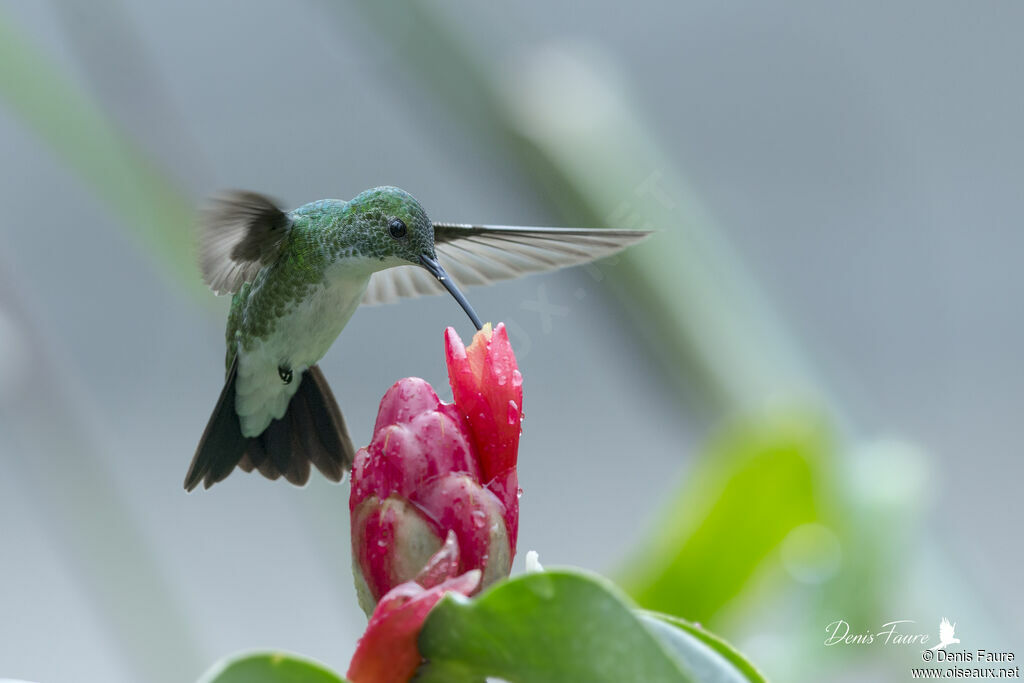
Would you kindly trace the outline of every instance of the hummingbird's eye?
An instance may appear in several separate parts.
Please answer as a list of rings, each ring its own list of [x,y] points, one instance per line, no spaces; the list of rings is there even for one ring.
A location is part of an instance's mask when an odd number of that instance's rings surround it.
[[[390,221],[389,226],[390,234],[396,239],[404,237],[407,233],[407,228],[405,223],[401,219],[395,218]]]

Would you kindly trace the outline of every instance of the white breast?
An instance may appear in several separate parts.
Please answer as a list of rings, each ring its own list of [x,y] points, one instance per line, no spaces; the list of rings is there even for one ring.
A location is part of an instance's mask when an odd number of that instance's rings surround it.
[[[284,315],[268,338],[257,342],[249,349],[239,349],[236,388],[236,410],[239,416],[243,435],[253,437],[263,432],[273,419],[284,417],[289,402],[297,390],[302,373],[323,357],[357,308],[368,285],[370,274],[361,269],[347,267],[328,274],[325,283]],[[278,367],[291,368],[293,380],[287,384],[280,377]]]

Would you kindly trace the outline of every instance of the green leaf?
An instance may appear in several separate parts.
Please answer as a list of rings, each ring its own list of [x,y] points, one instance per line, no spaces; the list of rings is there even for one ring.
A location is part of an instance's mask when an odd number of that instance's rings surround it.
[[[601,577],[572,570],[555,570],[526,575],[498,584],[473,600],[450,594],[431,611],[420,634],[419,649],[428,661],[415,680],[423,682],[476,683],[491,675],[513,683],[632,681],[762,681],[761,677],[729,647],[694,628],[684,629],[675,622],[636,612],[614,586]]]
[[[200,683],[346,683],[344,679],[317,662],[291,654],[272,652],[260,652],[232,656],[218,662],[200,679]]]
[[[753,683],[766,683],[764,676],[732,646],[724,640],[700,627],[677,617],[653,612],[641,612],[641,618],[666,642],[672,645],[688,663],[696,678],[703,683],[714,681],[749,681]],[[709,666],[712,662],[718,665],[720,657],[730,666]]]
[[[822,475],[831,446],[829,436],[820,419],[797,414],[735,426],[712,444],[667,509],[659,515],[660,525],[643,549],[635,553],[621,580],[627,592],[644,607],[681,616],[703,623],[712,622],[723,606],[742,591],[758,567],[797,526],[822,519],[827,484]]]

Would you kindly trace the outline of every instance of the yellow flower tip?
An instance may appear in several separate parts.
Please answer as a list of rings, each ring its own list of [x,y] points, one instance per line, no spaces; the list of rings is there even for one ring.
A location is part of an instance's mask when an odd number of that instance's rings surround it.
[[[480,330],[475,333],[471,345],[476,345],[478,342],[484,344],[490,341],[490,339],[493,333],[493,327],[491,322],[486,322]]]
[[[480,330],[476,332],[470,345],[467,349],[467,354],[471,369],[478,382],[482,381],[484,370],[484,366],[487,348],[493,333],[492,325],[489,321]]]

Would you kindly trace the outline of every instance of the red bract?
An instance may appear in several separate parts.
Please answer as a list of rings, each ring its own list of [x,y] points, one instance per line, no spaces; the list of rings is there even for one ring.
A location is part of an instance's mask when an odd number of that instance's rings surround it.
[[[346,676],[353,683],[396,683],[408,681],[414,674],[421,661],[416,640],[428,613],[446,592],[456,592],[467,595],[475,591],[480,581],[481,572],[475,569],[458,576],[459,554],[455,533],[450,531],[445,543],[414,580],[396,586],[383,597],[370,618],[366,631],[359,642]]]
[[[369,614],[384,594],[415,576],[450,532],[454,532],[460,548],[459,573],[479,568],[484,586],[508,575],[515,548],[518,514],[518,486],[515,468],[523,384],[502,324],[492,334],[489,324],[466,350],[451,328],[445,333],[449,373],[456,403],[444,404],[425,380],[407,377],[391,387],[382,400],[371,444],[357,453],[352,473],[351,511],[354,574],[362,608]]]
[[[482,480],[505,505],[513,555],[517,536],[519,489],[516,468],[522,417],[522,378],[503,323],[499,323],[492,333],[490,323],[476,334],[469,348],[465,347],[453,328],[446,329],[446,358],[450,383],[456,405],[467,419],[480,460]]]
[[[484,481],[489,481],[516,467],[518,446],[521,431],[522,381],[504,324],[499,324],[492,332],[489,324],[476,334],[470,347],[466,349],[453,328],[447,328],[445,337],[448,372],[455,403],[468,419],[480,457]]]

